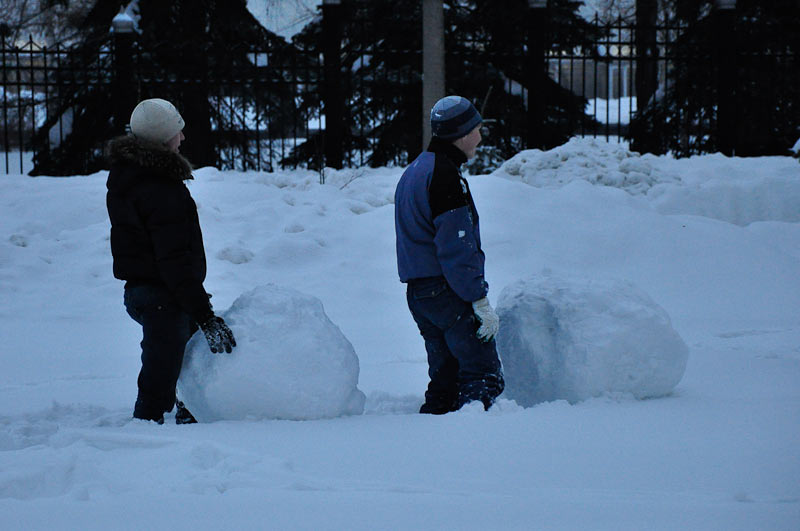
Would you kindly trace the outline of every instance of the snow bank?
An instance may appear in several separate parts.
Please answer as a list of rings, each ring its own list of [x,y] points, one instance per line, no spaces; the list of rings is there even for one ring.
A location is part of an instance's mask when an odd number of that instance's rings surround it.
[[[201,331],[189,342],[178,387],[180,396],[197,419],[202,422],[248,418],[293,419],[298,420],[326,418],[363,413],[365,396],[357,387],[359,372],[359,361],[351,344],[338,328],[327,318],[320,299],[270,284],[258,287],[240,296],[223,315],[236,337],[237,345],[232,354],[212,354]]]
[[[664,171],[659,165],[659,158],[652,155],[642,155],[629,151],[624,145],[609,143],[603,140],[576,137],[569,140],[566,144],[544,152],[537,149],[522,151],[507,161],[491,175],[523,182],[539,188],[559,188],[576,180],[584,180],[594,184],[621,188],[632,194],[645,194],[654,185],[667,182],[681,182],[677,175]]]
[[[699,215],[743,226],[759,221],[772,221],[795,222],[800,221],[800,179],[792,180],[766,177],[762,179],[735,182],[728,179],[718,179],[699,185],[682,187],[677,189],[672,187],[654,188],[651,192],[653,206],[662,214],[684,214]],[[800,165],[798,165],[798,177],[800,177]]]
[[[498,350],[503,360],[506,383],[505,397],[516,400],[520,405],[529,406],[542,402],[563,399],[574,402],[609,393],[629,393],[639,399],[667,395],[683,377],[688,357],[688,348],[672,327],[668,315],[643,292],[630,283],[612,280],[545,278],[537,277],[515,283],[505,288],[501,294],[497,310],[501,320],[501,327],[497,339]]]
[[[681,175],[683,183],[680,187],[672,183],[663,183],[652,188],[647,196],[655,210],[663,214],[686,214],[703,216],[743,226],[760,221],[800,222],[800,163],[789,157],[763,157],[751,158],[729,157],[719,154],[683,159],[659,159],[666,170]]]
[[[751,158],[729,157],[717,154],[678,159],[631,152],[623,145],[590,138],[574,138],[565,144],[548,151],[524,150],[506,162],[491,175],[525,183],[538,188],[561,188],[574,181],[586,181],[596,185],[619,188],[644,199],[659,213],[699,215],[743,226],[760,221],[800,222],[800,165],[790,157],[763,157]]]

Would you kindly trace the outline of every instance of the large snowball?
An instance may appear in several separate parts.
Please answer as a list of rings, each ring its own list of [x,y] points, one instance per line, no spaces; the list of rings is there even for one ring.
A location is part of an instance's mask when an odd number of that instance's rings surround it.
[[[554,278],[550,276],[516,282],[501,292],[497,310],[502,322],[496,343],[503,362],[506,385],[505,395],[526,407],[542,402],[563,399],[574,402],[609,393],[629,393],[638,398],[656,397],[668,394],[683,377],[688,357],[688,348],[673,328],[666,312],[633,284],[611,280]]]
[[[237,346],[231,354],[212,354],[200,330],[188,344],[178,387],[179,395],[193,415],[201,422],[236,419],[318,419],[363,413],[365,396],[357,387],[359,372],[359,361],[351,344],[325,314],[321,301],[316,298],[273,285],[258,287],[240,296],[222,316],[235,334]]]

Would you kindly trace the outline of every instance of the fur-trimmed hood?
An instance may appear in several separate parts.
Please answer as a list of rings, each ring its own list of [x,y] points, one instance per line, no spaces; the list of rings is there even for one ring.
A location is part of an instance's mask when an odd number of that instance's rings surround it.
[[[107,149],[109,161],[112,166],[119,164],[138,166],[149,174],[165,178],[180,181],[192,179],[192,166],[181,154],[174,152],[164,145],[140,139],[132,135],[124,135],[110,141]]]

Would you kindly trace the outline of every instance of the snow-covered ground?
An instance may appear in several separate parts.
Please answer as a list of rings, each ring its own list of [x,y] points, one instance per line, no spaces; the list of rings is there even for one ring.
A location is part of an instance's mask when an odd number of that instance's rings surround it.
[[[28,152],[13,151],[11,152],[0,152],[0,176],[5,177],[8,175],[19,174],[27,175],[33,168],[33,152]]]
[[[634,97],[624,97],[622,98],[606,100],[601,98],[589,99],[585,111],[586,114],[594,118],[602,124],[629,124],[632,114],[636,112],[637,108],[637,99]],[[615,127],[611,126],[611,132],[615,132]]]
[[[359,387],[367,396],[364,415],[318,420],[228,420],[177,427],[171,417],[163,427],[130,419],[138,373],[140,329],[123,311],[122,283],[112,278],[104,197],[106,173],[66,179],[10,175],[0,181],[0,529],[755,529],[797,530],[800,510],[800,163],[788,157],[742,159],[713,155],[680,160],[634,155],[606,142],[574,141],[553,151],[524,151],[492,175],[469,178],[480,213],[491,301],[496,304],[503,288],[523,279],[552,276],[634,284],[665,311],[689,351],[685,375],[669,397],[644,400],[617,393],[578,402],[553,401],[524,408],[504,398],[488,413],[472,406],[441,418],[416,414],[427,379],[424,346],[405,305],[404,287],[396,279],[392,197],[401,169],[327,171],[325,186],[313,172],[243,173],[199,169],[190,188],[198,204],[209,263],[207,287],[219,312],[256,286],[271,283],[317,297],[359,356]]]

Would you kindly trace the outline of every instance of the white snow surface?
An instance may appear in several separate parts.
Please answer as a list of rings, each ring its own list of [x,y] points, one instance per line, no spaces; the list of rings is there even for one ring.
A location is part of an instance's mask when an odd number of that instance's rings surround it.
[[[479,406],[437,417],[416,414],[428,379],[425,347],[406,306],[404,286],[397,280],[392,199],[402,168],[326,171],[327,185],[313,172],[246,173],[199,169],[189,186],[198,206],[208,260],[207,288],[220,312],[257,286],[273,283],[315,297],[359,355],[359,387],[366,395],[365,414],[307,421],[248,419],[175,426],[172,414],[163,426],[131,419],[139,365],[141,328],[124,313],[121,282],[112,278],[104,173],[72,178],[1,176],[0,185],[0,529],[609,529],[797,530],[800,511],[800,224],[790,218],[785,196],[800,176],[800,165],[793,157],[733,158],[715,155],[680,160],[642,156],[656,177],[644,193],[629,193],[626,186],[594,184],[581,176],[614,168],[607,146],[582,143],[585,166],[562,172],[563,185],[539,187],[498,175],[468,177],[479,212],[492,305],[506,286],[548,269],[555,278],[616,279],[636,285],[670,316],[672,326],[690,349],[685,374],[669,396],[642,401],[617,392],[573,403],[559,399],[524,408],[504,396],[488,413]],[[705,194],[703,187],[716,182],[734,189],[747,184],[765,194]],[[569,162],[551,154],[555,172]],[[286,358],[274,371],[288,371],[293,361]],[[670,212],[659,201],[672,199]]]
[[[199,422],[252,419],[281,419],[304,420],[327,418],[363,413],[365,396],[357,387],[359,368],[358,358],[351,344],[325,314],[321,301],[315,297],[273,285],[263,285],[239,296],[228,310],[221,314],[234,333],[238,346],[230,353],[212,354],[202,331],[198,331],[187,346],[186,355],[178,384],[179,396]]]
[[[657,157],[647,154],[643,156],[629,150],[623,145],[590,138],[574,138],[565,144],[548,151],[543,151],[536,149],[522,151],[504,163],[492,174],[518,181],[538,187],[549,188],[561,187],[576,180],[584,180],[591,183],[620,188],[634,194],[645,194],[656,184],[680,182],[680,176],[671,172],[663,171]]]
[[[497,337],[498,350],[502,358],[506,383],[505,396],[524,406],[557,400],[567,400],[572,403],[594,397],[625,393],[641,399],[668,395],[683,377],[688,357],[688,348],[672,326],[668,315],[644,292],[629,282],[600,278],[557,278],[546,272],[507,286],[500,295],[497,311],[503,325]]]
[[[525,150],[505,162],[493,175],[543,188],[559,188],[576,181],[585,181],[594,184],[622,189],[633,195],[644,195],[656,211],[666,214],[691,214],[709,217],[740,225],[746,225],[759,221],[800,221],[800,164],[788,157],[730,158],[718,154],[677,159],[633,152],[623,145],[590,138],[573,138],[568,143],[548,151]]]

